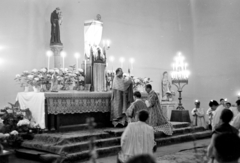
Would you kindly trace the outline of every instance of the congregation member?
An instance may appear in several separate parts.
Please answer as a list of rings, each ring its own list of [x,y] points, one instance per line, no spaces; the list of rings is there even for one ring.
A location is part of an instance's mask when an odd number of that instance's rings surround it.
[[[226,102],[226,108],[229,109],[231,108],[231,103],[230,102]]]
[[[202,108],[200,108],[200,101],[196,100],[195,103],[195,107],[192,111],[191,113],[192,113],[193,119],[193,123],[195,126],[204,127],[205,129],[206,125],[205,122],[205,118],[204,109]]]
[[[130,104],[133,102],[133,96],[132,81],[130,77],[127,77],[123,76],[123,72],[121,68],[118,68],[116,71],[116,76],[114,77],[113,84],[113,88],[111,100],[111,119],[112,123],[114,126],[115,127],[119,124],[123,126],[125,126],[127,121],[125,113]]]
[[[128,159],[130,160],[126,162],[129,163],[156,163],[155,159],[151,156],[147,154],[141,154],[143,155],[139,155],[134,157],[130,159]]]
[[[215,112],[215,110],[213,110],[217,108],[212,108],[211,105],[211,104],[213,101],[212,99],[209,103],[209,108],[206,113],[208,117],[208,129],[212,130],[212,122],[213,116]]]
[[[215,110],[212,120],[211,127],[212,125],[212,130],[215,130],[218,125],[219,125],[220,121],[220,117],[222,112],[225,108],[223,105],[219,105],[217,101],[213,100],[214,101],[210,101],[209,106],[213,109],[211,110]]]
[[[149,116],[148,112],[146,110],[142,110],[138,113],[138,117],[139,121],[130,123],[127,126],[121,137],[121,150],[118,155],[118,162],[125,163],[126,161],[134,156],[141,154],[148,154],[152,155],[155,143],[154,138],[154,132],[153,127],[149,126],[146,122],[148,120]]]
[[[232,126],[239,130],[240,130],[240,100],[238,100],[236,101],[237,109],[238,113],[237,114],[234,118],[232,122],[231,123]]]
[[[127,110],[126,113],[127,118],[128,116],[128,122],[134,122],[138,121],[138,112],[142,110],[147,110],[147,107],[145,103],[141,98],[141,93],[139,91],[135,91],[133,95],[134,101]]]
[[[210,145],[208,146],[208,150],[207,154],[209,158],[214,158],[213,151],[214,143],[216,136],[217,136],[224,133],[230,133],[238,135],[238,133],[239,133],[237,129],[233,127],[229,124],[233,117],[233,114],[231,110],[227,109],[223,109],[220,116],[220,123],[214,130],[212,136]]]
[[[217,136],[216,137],[214,141],[213,155],[215,159],[218,163],[238,163],[238,161],[240,157],[240,137],[235,134],[228,133],[224,133]]]
[[[149,84],[148,83],[145,87],[145,89],[148,94],[147,101],[146,99],[146,104],[148,108],[149,116],[148,124],[153,127],[155,132],[162,132],[167,135],[172,135],[173,131],[173,129],[172,125],[163,114],[163,113],[158,96],[156,92],[152,90],[152,86]]]
[[[225,100],[222,98],[220,100],[220,104],[218,105],[224,105]]]

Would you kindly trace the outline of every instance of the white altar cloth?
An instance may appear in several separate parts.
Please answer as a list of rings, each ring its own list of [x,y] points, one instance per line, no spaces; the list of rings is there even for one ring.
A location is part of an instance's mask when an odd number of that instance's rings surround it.
[[[22,110],[29,108],[36,123],[43,129],[45,128],[45,97],[44,93],[40,92],[39,93],[31,92],[19,92],[16,99],[19,103]]]

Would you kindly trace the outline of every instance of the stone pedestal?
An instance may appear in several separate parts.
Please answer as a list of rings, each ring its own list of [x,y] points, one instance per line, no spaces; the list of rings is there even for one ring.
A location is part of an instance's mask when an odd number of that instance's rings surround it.
[[[59,44],[51,44],[50,47],[51,51],[52,50],[54,57],[54,68],[62,68],[62,59],[60,55],[60,53],[63,49],[63,45]]]
[[[170,121],[179,122],[189,122],[189,123],[191,122],[189,112],[188,110],[172,110],[171,118]]]
[[[169,101],[162,101],[161,103],[161,107],[163,111],[164,116],[170,121],[172,110],[174,110],[176,107],[177,103],[172,101],[171,102]]]

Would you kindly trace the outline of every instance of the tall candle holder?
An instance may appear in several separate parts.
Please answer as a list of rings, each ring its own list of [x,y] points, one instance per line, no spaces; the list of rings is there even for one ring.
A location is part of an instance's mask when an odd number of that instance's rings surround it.
[[[179,93],[179,99],[178,97],[179,102],[177,107],[176,110],[172,110],[171,119],[171,121],[182,122],[191,122],[190,119],[189,111],[184,109],[182,102],[182,91],[184,87],[184,86],[188,84],[189,71],[187,69],[187,65],[188,64],[184,63],[184,57],[180,54],[182,53],[178,53],[177,57],[175,58],[175,62],[173,65],[173,70],[171,76],[172,80],[172,84],[176,86]]]
[[[182,53],[178,53],[178,55],[175,59],[175,63],[173,65],[173,71],[171,77],[172,75],[172,84],[176,86],[179,93],[179,99],[178,97],[179,103],[177,109],[178,110],[184,110],[184,108],[182,104],[182,91],[184,87],[184,86],[188,84],[188,80],[189,72],[186,67],[188,66],[186,65],[188,64],[184,63],[184,57],[180,54]]]

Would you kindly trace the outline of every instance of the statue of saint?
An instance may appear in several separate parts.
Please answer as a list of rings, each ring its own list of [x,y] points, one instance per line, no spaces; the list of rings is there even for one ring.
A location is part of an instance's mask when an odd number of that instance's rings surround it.
[[[50,44],[58,44],[62,45],[60,38],[60,26],[62,22],[62,15],[60,9],[61,8],[56,8],[51,14],[51,19],[50,17],[51,25],[51,37]]]
[[[168,72],[165,71],[163,74],[162,83],[161,82],[162,90],[162,101],[169,101],[169,97],[170,98],[172,97],[171,84],[168,78]]]

